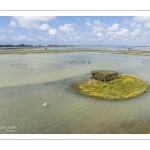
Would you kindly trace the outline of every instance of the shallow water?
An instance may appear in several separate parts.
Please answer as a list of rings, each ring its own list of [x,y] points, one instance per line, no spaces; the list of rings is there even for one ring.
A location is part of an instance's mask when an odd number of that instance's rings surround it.
[[[66,46],[62,46],[56,45],[58,46],[47,46],[35,47],[37,46],[33,47],[0,47],[0,50],[18,50],[16,49],[21,50],[44,50],[46,48],[50,50],[128,50],[129,48],[133,50],[148,50],[148,51],[150,50],[150,46],[130,46],[114,45],[80,45]]]
[[[89,73],[91,70],[102,69],[108,69],[117,71],[120,73],[131,73],[145,80],[150,85],[150,81],[149,77],[150,71],[149,67],[150,63],[149,57],[143,56],[130,56],[115,54],[90,53],[92,52],[83,53],[76,53],[42,54],[14,55],[0,55],[0,96],[1,94],[0,103],[0,133],[35,133],[39,134],[46,133],[51,133],[55,134],[60,133],[104,133],[148,133],[150,130],[150,118],[149,120],[150,112],[150,99],[149,101],[150,94],[149,90],[141,96],[127,100],[116,101],[102,100],[81,95],[77,91],[72,88],[73,84],[90,78]],[[46,101],[48,105],[44,108],[43,104]],[[76,63],[81,61],[85,63]]]

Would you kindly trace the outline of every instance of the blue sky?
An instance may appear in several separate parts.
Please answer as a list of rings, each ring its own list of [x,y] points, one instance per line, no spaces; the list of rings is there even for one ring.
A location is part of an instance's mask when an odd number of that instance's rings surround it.
[[[146,46],[150,45],[150,16],[0,16],[0,44],[12,44],[17,45],[15,44],[40,45],[54,45],[58,44],[63,45],[63,44],[76,45],[146,45]]]

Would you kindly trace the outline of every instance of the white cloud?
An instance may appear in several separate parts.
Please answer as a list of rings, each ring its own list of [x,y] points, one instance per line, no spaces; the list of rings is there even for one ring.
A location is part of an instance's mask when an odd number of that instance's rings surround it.
[[[109,40],[113,41],[115,39],[111,38]]]
[[[141,28],[141,24],[131,23],[130,22],[130,26],[134,28]]]
[[[16,21],[12,20],[11,21],[9,25],[13,27],[16,27],[17,25]]]
[[[13,36],[12,39],[15,40],[16,40],[20,41],[26,39],[26,36]]]
[[[69,37],[71,38],[68,40],[73,41],[73,37]]]
[[[100,37],[104,35],[101,33],[97,33],[97,37],[98,36]]]
[[[136,27],[137,28],[141,28],[141,24],[137,24]]]
[[[125,19],[124,22],[124,24],[129,24],[130,21],[127,19]]]
[[[109,35],[114,35],[115,33],[116,32],[107,31],[106,34]]]
[[[119,24],[115,23],[113,25],[107,28],[107,30],[111,31],[115,31],[119,30]]]
[[[136,30],[130,34],[133,36],[136,36],[140,34],[141,31],[140,30]]]
[[[91,24],[88,20],[88,22],[86,22],[86,26],[91,26]]]
[[[37,41],[33,38],[27,38],[28,41],[36,42]]]
[[[130,26],[134,28],[136,24],[137,23],[130,23]]]
[[[15,20],[20,27],[29,28],[38,28],[39,24],[39,22],[46,22],[54,20],[56,17],[54,16],[15,16],[14,18],[13,16],[13,21],[12,19],[10,24],[13,25],[15,25],[14,19]]]
[[[95,38],[87,38],[88,41],[93,42],[95,41]]]
[[[150,16],[137,16],[133,18],[134,21],[145,22],[150,21]]]
[[[5,29],[2,29],[1,27],[0,32],[5,32]]]
[[[143,25],[147,28],[150,28],[150,22],[148,22]]]
[[[35,36],[35,37],[37,40],[48,41],[48,39],[38,35],[39,36]]]
[[[48,32],[49,35],[53,35],[57,34],[57,30],[55,29],[49,29]]]
[[[75,39],[79,39],[77,40],[82,39],[84,38],[81,36],[76,36]]]
[[[93,26],[93,32],[92,33],[94,34],[98,32],[103,30],[103,27],[99,26]]]
[[[74,29],[74,25],[72,24],[67,24],[63,25],[60,25],[59,28],[60,31],[68,32],[69,31],[73,31]]]
[[[47,24],[45,23],[41,25],[37,28],[40,30],[47,30],[51,27]]]
[[[60,34],[56,37],[61,38],[62,36]]]
[[[6,36],[2,36],[4,35],[0,36],[0,40],[2,40],[6,38]]]
[[[98,25],[102,25],[101,24],[99,20],[94,20],[94,22],[93,20],[94,24]]]
[[[101,40],[100,36],[97,40],[101,41]]]
[[[121,29],[121,30],[116,32],[116,36],[122,37],[123,36],[127,36],[128,34],[128,29],[122,28]]]

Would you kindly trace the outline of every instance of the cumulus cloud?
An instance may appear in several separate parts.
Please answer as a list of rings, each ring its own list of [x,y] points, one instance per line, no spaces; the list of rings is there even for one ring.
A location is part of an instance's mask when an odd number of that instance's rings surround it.
[[[146,22],[144,25],[146,28],[150,28],[150,22]]]
[[[141,24],[131,23],[130,22],[130,26],[134,28],[141,28]]]
[[[95,38],[87,38],[88,41],[93,42],[95,41]]]
[[[136,27],[137,28],[141,28],[141,24],[137,24]]]
[[[0,32],[5,32],[5,29],[0,28]]]
[[[74,29],[74,25],[72,24],[67,24],[63,25],[60,25],[59,28],[60,31],[68,32],[69,31],[73,31]]]
[[[16,40],[20,41],[26,39],[26,36],[14,36],[13,35],[12,40]]]
[[[57,34],[57,30],[55,29],[49,29],[48,32],[49,35],[56,35]]]
[[[4,35],[0,36],[0,40],[2,40],[6,38],[6,36],[2,36]]]
[[[62,36],[60,34],[56,37],[61,38]]]
[[[124,24],[129,24],[131,22],[127,19],[125,19],[124,22]]]
[[[12,20],[11,20],[9,25],[13,27],[16,27],[17,25],[16,21]]]
[[[134,21],[143,22],[145,22],[150,21],[150,16],[137,16],[133,18]]]
[[[38,40],[44,41],[48,41],[48,39],[43,37],[39,35],[34,37]]]
[[[105,33],[108,35],[114,35],[115,33],[116,32],[108,31]]]
[[[113,25],[107,28],[107,30],[111,31],[115,31],[119,30],[119,24],[115,23]]]
[[[101,33],[97,33],[97,37],[98,36],[100,37],[104,35]]]
[[[88,20],[88,22],[86,22],[86,26],[91,26],[91,24]]]
[[[121,36],[119,37],[123,36],[127,36],[128,35],[128,31],[130,30],[123,28],[121,28],[121,30],[116,32],[116,36]]]
[[[71,36],[69,40],[72,41],[73,41],[74,38],[72,37]]]
[[[75,39],[79,40],[84,38],[81,36],[76,36]]]
[[[27,38],[28,41],[36,42],[37,40],[33,38]]]
[[[130,26],[134,28],[136,24],[137,23],[130,23]]]
[[[18,25],[18,26],[26,28],[38,28],[39,24],[39,22],[46,22],[54,20],[56,17],[54,16],[17,16],[13,17],[13,21],[12,19],[10,23],[11,26],[15,26],[16,21]]]
[[[139,35],[141,31],[139,30],[134,30],[136,31],[132,32],[131,33],[132,36],[136,36]]]
[[[113,38],[108,39],[111,41],[112,41],[115,39]]]
[[[100,21],[99,20],[95,20],[93,21],[95,25],[101,25]]]
[[[93,30],[92,33],[95,34],[98,32],[103,30],[103,27],[99,26],[93,26]]]
[[[51,27],[47,24],[45,23],[41,25],[37,28],[40,30],[47,30]]]

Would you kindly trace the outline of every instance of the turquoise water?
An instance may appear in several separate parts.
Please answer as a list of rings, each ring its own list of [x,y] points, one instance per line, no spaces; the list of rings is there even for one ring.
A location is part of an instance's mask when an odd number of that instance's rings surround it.
[[[138,97],[127,100],[113,101],[91,98],[80,94],[72,88],[73,84],[90,78],[89,73],[91,70],[104,69],[108,69],[117,71],[120,73],[131,73],[141,78],[150,84],[150,79],[149,77],[150,71],[149,67],[150,63],[149,57],[145,56],[130,56],[115,54],[105,54],[93,52],[83,53],[78,53],[40,54],[16,55],[0,55],[0,112],[0,133],[12,134],[24,134],[29,133],[42,134],[71,134],[76,133],[80,134],[85,133],[92,134],[107,133],[146,133],[150,131],[150,125],[149,127],[150,119],[149,120],[150,112],[150,100],[149,102],[150,92],[149,90],[144,94]],[[45,108],[42,104],[47,101],[47,105]],[[85,62],[83,63],[76,63],[78,62]]]

